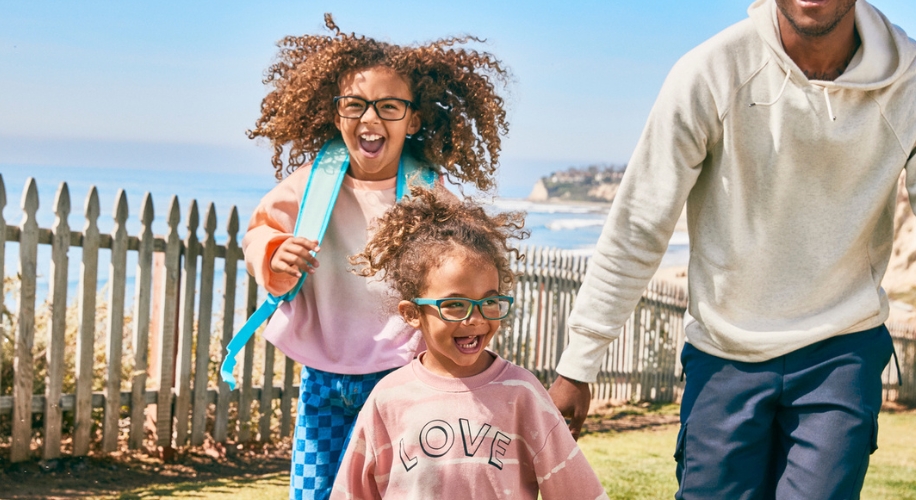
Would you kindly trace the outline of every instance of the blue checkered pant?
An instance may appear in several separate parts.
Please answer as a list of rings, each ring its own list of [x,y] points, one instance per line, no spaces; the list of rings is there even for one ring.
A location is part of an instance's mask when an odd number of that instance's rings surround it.
[[[297,418],[293,443],[292,456],[290,500],[323,500],[329,498],[342,456],[353,428],[357,414],[376,383],[392,370],[362,375],[349,375],[329,373],[303,366],[301,374],[300,396],[297,407]]]

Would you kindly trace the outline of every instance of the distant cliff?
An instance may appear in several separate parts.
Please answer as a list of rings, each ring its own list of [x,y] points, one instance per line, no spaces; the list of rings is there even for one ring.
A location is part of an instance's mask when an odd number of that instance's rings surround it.
[[[622,177],[625,167],[617,166],[597,166],[593,165],[585,168],[572,167],[564,171],[556,172],[541,178],[537,181],[527,199],[539,202],[556,201],[570,202],[568,201],[599,202],[608,203],[614,199]]]

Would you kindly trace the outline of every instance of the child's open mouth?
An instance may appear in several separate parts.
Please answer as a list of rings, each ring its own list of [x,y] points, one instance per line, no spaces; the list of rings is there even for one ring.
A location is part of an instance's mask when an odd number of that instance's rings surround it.
[[[468,354],[472,354],[477,352],[480,345],[480,336],[470,336],[468,337],[464,337],[456,338],[455,340],[457,348],[463,353]]]
[[[359,145],[361,149],[369,155],[373,155],[379,152],[382,148],[386,139],[379,134],[363,134],[359,136]]]

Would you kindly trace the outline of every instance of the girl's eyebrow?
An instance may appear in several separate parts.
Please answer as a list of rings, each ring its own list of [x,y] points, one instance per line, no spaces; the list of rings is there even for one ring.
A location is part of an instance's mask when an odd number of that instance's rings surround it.
[[[457,293],[453,293],[446,295],[439,298],[470,298],[463,294]],[[481,298],[491,297],[499,294],[498,290],[491,289],[487,292],[485,292]]]

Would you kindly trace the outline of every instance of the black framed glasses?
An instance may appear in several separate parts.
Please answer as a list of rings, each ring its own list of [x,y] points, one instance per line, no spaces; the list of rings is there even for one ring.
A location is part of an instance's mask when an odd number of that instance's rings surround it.
[[[497,295],[484,298],[479,300],[457,297],[436,299],[426,298],[415,298],[411,302],[418,305],[431,305],[436,307],[442,320],[450,322],[458,322],[466,320],[472,315],[474,306],[478,307],[483,318],[490,320],[499,320],[505,318],[509,313],[514,301],[513,297]]]
[[[335,104],[338,115],[343,118],[354,119],[360,119],[372,105],[378,117],[383,120],[390,121],[398,121],[403,119],[406,115],[407,109],[414,106],[412,102],[408,100],[397,98],[386,98],[369,101],[357,96],[337,96],[332,99]]]

